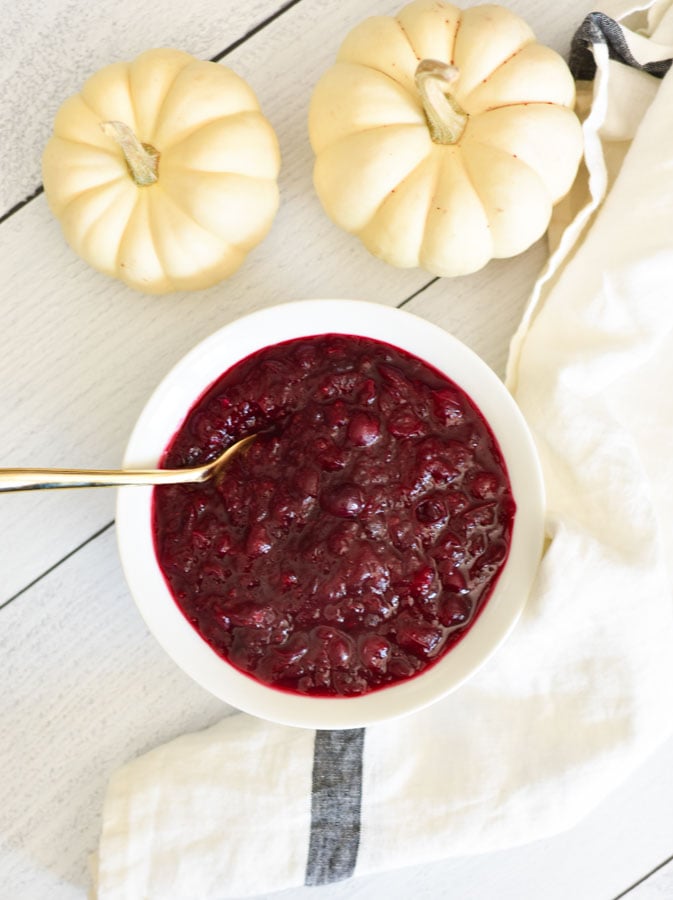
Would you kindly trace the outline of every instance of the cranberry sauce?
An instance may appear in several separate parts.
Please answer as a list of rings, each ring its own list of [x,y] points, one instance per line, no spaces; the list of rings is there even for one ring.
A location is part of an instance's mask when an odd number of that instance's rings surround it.
[[[188,620],[215,651],[239,669],[265,683],[300,694],[337,696],[362,694],[416,675],[444,655],[467,631],[490,594],[508,554],[515,508],[502,455],[483,417],[461,389],[419,359],[386,344],[360,337],[324,335],[290,341],[258,351],[225,373],[193,407],[165,453],[164,465],[177,467],[204,464],[242,436],[261,432],[248,448],[233,459],[218,484],[165,486],[154,490],[153,526],[158,559],[174,598]]]

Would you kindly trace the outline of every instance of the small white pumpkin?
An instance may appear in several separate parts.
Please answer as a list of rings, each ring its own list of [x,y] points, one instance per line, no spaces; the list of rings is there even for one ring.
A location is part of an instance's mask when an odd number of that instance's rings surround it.
[[[203,289],[231,275],[240,266],[249,250],[265,238],[280,204],[277,178],[281,159],[275,132],[262,114],[255,95],[243,79],[224,66],[199,60],[177,49],[148,50],[132,62],[108,65],[86,81],[80,93],[68,98],[56,115],[53,134],[43,154],[43,176],[46,198],[72,248],[92,266],[146,293]]]
[[[403,8],[396,17],[378,16],[363,21],[344,39],[335,65],[322,76],[313,93],[309,114],[310,140],[315,153],[314,185],[325,211],[336,224],[359,237],[374,255],[400,268],[419,266],[439,276],[454,276],[474,272],[496,257],[511,257],[524,251],[546,232],[553,205],[570,191],[583,151],[581,127],[573,111],[575,88],[569,69],[558,53],[536,42],[532,29],[520,18],[501,6],[483,5],[462,10],[440,0],[418,0]]]

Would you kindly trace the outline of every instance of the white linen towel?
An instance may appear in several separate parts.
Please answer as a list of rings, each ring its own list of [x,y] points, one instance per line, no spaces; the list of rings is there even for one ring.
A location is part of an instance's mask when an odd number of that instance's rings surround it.
[[[636,13],[623,6],[587,17],[575,45],[573,62],[589,102],[586,122],[587,178],[558,214],[579,210],[559,239],[512,345],[508,381],[531,426],[541,454],[548,491],[548,544],[532,597],[511,638],[471,682],[439,704],[409,718],[361,731],[316,732],[273,725],[240,713],[203,732],[184,736],[129,763],[112,777],[105,802],[94,892],[100,900],[213,900],[332,880],[446,857],[489,851],[536,839],[574,825],[671,733],[673,697],[673,617],[669,560],[673,555],[673,326],[673,76],[662,78],[673,55],[673,13],[668,0]]]

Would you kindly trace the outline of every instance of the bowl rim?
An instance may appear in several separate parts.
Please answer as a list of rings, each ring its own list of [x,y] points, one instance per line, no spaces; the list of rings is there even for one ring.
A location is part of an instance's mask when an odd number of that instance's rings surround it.
[[[148,399],[131,434],[123,459],[126,467],[155,467],[168,444],[192,406],[217,377],[255,350],[297,337],[327,334],[359,335],[380,340],[420,357],[455,381],[470,397],[489,424],[503,454],[517,508],[508,557],[492,593],[473,626],[445,656],[422,673],[407,680],[355,697],[308,697],[272,688],[237,670],[213,650],[186,619],[171,594],[156,559],[151,524],[153,488],[133,486],[118,489],[116,517],[117,546],[128,587],[147,627],[175,663],[202,687],[235,708],[280,724],[319,729],[338,729],[362,727],[413,713],[448,695],[476,673],[508,637],[520,616],[534,581],[543,546],[545,501],[542,471],[532,436],[517,404],[501,380],[477,354],[444,329],[406,310],[362,300],[327,299],[290,301],[252,312],[228,323],[197,344],[171,368]]]

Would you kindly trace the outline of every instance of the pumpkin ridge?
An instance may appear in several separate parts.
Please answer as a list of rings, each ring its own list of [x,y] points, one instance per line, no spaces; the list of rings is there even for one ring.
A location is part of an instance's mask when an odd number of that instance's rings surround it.
[[[460,14],[457,21],[456,29],[454,34],[454,38],[451,59],[449,60],[449,64],[455,66],[455,52],[462,24],[463,24],[463,11],[461,10]]]
[[[203,177],[210,176],[216,176],[225,175],[248,180],[253,182],[262,181],[262,182],[275,183],[275,179],[229,170],[208,170],[198,169],[190,166],[179,164],[173,164],[173,169]]]
[[[71,138],[67,138],[55,133],[53,137],[59,141],[65,143],[75,146],[84,146],[100,153],[104,153],[112,159],[119,160],[119,154],[112,149],[109,149],[98,144],[91,143],[90,141],[79,139],[75,140]]]
[[[422,54],[420,54],[416,46],[415,46],[403,24],[396,15],[394,18],[408,42],[411,49],[419,62],[424,58]],[[462,20],[462,9],[456,23],[456,27],[453,35],[452,54],[456,44],[456,41]],[[453,64],[453,59],[450,59],[448,63]]]
[[[180,134],[176,140],[169,141],[163,148],[164,153],[177,147],[185,140],[190,138],[202,128],[207,126],[221,119],[229,118],[229,116],[224,115],[202,120],[184,132]]]
[[[216,116],[209,119],[202,120],[189,130],[181,134],[176,140],[169,143],[162,149],[164,154],[175,151],[181,144],[190,139],[199,131],[212,125],[217,122],[224,121],[231,123],[237,119],[241,119],[252,116],[257,120],[267,121],[260,110],[247,109]],[[207,172],[210,170],[195,170]]]
[[[438,162],[436,187],[426,217],[423,240],[419,249],[419,265],[437,276],[446,275],[444,257],[437,258],[439,246],[436,237],[436,228],[442,229],[446,215],[451,229],[443,235],[452,247],[457,238],[450,235],[463,231],[462,212],[455,204],[454,189],[458,190],[459,196],[467,190],[471,196],[470,202],[473,208],[468,217],[468,230],[470,245],[474,234],[475,212],[480,242],[488,242],[489,251],[475,255],[468,250],[467,260],[463,252],[460,259],[454,257],[451,268],[453,274],[468,274],[482,267],[491,255],[493,241],[489,223],[479,194],[473,180],[468,173],[463,154],[459,152],[447,153],[444,147],[436,150]],[[440,199],[438,195],[443,195],[443,203],[439,205]]]
[[[550,106],[571,110],[571,107],[568,107],[550,100],[532,100],[530,101],[516,101],[504,103],[494,106],[487,107],[479,112],[474,114],[475,117],[485,115],[491,112],[498,110],[523,106]]]
[[[426,233],[435,199],[437,194],[437,189],[442,170],[443,160],[439,153],[433,153],[433,157],[436,159],[435,166],[435,177],[433,189],[430,195],[430,201],[426,213],[424,223],[424,234]],[[421,243],[421,251],[424,242]]]
[[[464,95],[461,102],[469,102],[470,97],[503,68],[523,52],[524,49],[538,42],[534,38],[528,40],[491,70],[487,76],[476,85],[472,87],[468,93]],[[515,104],[505,104],[508,105],[517,105]]]
[[[515,162],[520,169],[529,173],[545,195],[550,215],[552,204],[552,198],[545,182],[538,172],[519,157],[500,148],[492,146],[485,142],[474,141],[474,145],[485,149],[490,152]],[[466,174],[474,188],[486,214],[489,232],[492,236],[492,258],[506,258],[512,256],[511,252],[505,253],[501,252],[501,241],[496,234],[488,211],[492,205],[488,195],[479,190],[471,177],[466,165]],[[537,233],[535,240],[539,239],[544,233],[546,226],[543,230]],[[507,210],[495,210],[502,212],[507,212]],[[470,155],[470,162],[474,157]]]
[[[443,163],[440,151],[432,154],[435,161],[435,177],[432,192],[430,193],[428,206],[425,214],[423,230],[423,237],[420,243],[419,250],[419,261],[424,257],[424,247],[434,203],[437,193],[437,189],[441,175]]]
[[[83,103],[97,120],[99,120],[99,125],[110,119],[110,115],[105,115],[100,111],[94,107],[84,95],[83,90],[78,95]],[[135,109],[132,102],[131,104],[134,114],[134,122],[130,123],[126,122],[125,124],[129,126],[135,133],[137,125],[135,119]],[[128,81],[128,71],[127,73],[127,83]]]
[[[78,240],[73,242],[69,233],[64,229],[68,243],[79,253],[78,247],[85,246],[89,240],[93,231],[99,226],[101,222],[109,213],[112,208],[119,200],[125,191],[124,178],[120,177],[91,187],[72,195],[58,213],[59,217],[64,217],[68,210],[73,204],[82,199],[92,198],[97,193],[104,194],[111,185],[119,184],[119,189],[115,191],[109,202],[102,208],[97,216],[89,222],[88,227],[81,234]],[[100,265],[96,267],[101,271],[109,271]]]
[[[388,73],[376,67],[355,61],[341,61],[337,60],[337,64],[346,65],[363,70],[365,74],[375,72],[390,81],[398,88],[402,90],[405,94],[413,100],[414,104],[417,108],[423,123],[425,126],[425,114],[423,109],[423,105],[416,90],[410,90],[405,84],[393,77]],[[416,124],[414,123],[389,123],[392,124]],[[372,130],[374,129],[357,129],[363,131]],[[384,126],[374,126],[377,127],[386,127]]]
[[[120,273],[123,267],[122,266],[120,260],[123,246],[124,247],[127,234],[130,224],[137,211],[138,206],[141,201],[140,193],[138,190],[133,205],[127,221],[119,237],[116,254],[115,253],[114,267],[116,272]],[[123,280],[121,274],[119,274],[119,278]]]
[[[486,140],[474,140],[472,145],[479,147],[487,148],[488,150],[499,154],[514,160],[519,164],[531,171],[540,181],[543,185],[545,183],[535,168],[530,165],[520,156],[508,151],[497,145]],[[482,197],[477,190],[478,196]],[[476,186],[473,185],[476,191]]]
[[[151,143],[157,130],[157,126],[161,119],[168,99],[178,79],[182,74],[192,63],[188,61],[185,66],[178,70],[169,84],[165,93],[156,111],[152,125],[151,134],[147,139],[147,143]],[[135,101],[131,92],[129,83],[129,92],[131,96],[133,108],[135,113]],[[160,153],[159,148],[154,148]]]
[[[106,181],[98,183],[90,187],[72,194],[60,209],[58,215],[62,216],[75,201],[87,196],[92,197],[97,192],[104,188],[108,188],[112,185],[118,182],[122,185],[127,177],[125,175],[121,175]],[[95,219],[91,225],[92,228],[108,210],[106,209]]]
[[[460,153],[459,160],[461,169],[466,180],[474,192],[485,212],[485,208],[482,196],[467,165],[466,165],[464,156]],[[486,214],[486,221],[490,239],[491,239],[491,249],[488,256],[492,256],[494,247],[492,238],[490,220]]]
[[[348,64],[346,65],[358,67],[365,70],[365,72],[375,72],[390,80],[404,91],[414,97],[414,92],[409,90],[409,89],[404,83],[383,70],[375,66],[357,61],[347,60],[341,60],[337,58],[337,63]]]
[[[416,59],[420,61],[422,57],[419,54],[407,31],[397,17],[394,17],[396,23],[400,29],[408,43]]]
[[[232,248],[243,253],[249,252],[245,245],[226,241],[217,235],[207,227],[202,224],[195,216],[178,203],[172,194],[170,189],[163,185],[162,192],[185,217],[202,230],[221,241],[221,243],[227,247]],[[226,175],[234,177],[256,182],[266,182],[271,185],[276,185],[275,179],[269,178],[262,178],[241,173],[225,171],[212,172],[181,166],[182,171],[191,173],[200,177],[215,175],[213,176]]]
[[[431,153],[421,160],[399,181],[394,189],[384,196],[368,222],[362,230],[368,228],[371,223],[380,213],[384,211],[384,208],[394,193],[410,179],[419,169],[427,164],[430,159],[435,159],[437,154]],[[430,196],[430,202],[426,216],[426,223],[430,210],[439,174],[439,167],[435,161],[435,184],[432,192]]]
[[[563,194],[559,196],[558,192],[551,187],[547,177],[542,175],[540,170],[535,165],[530,163],[521,155],[512,153],[497,145],[486,140],[474,140],[474,146],[480,146],[514,159],[522,166],[532,173],[539,182],[543,185],[548,196],[549,202],[552,207],[562,198]],[[554,103],[549,105],[555,106]]]
[[[357,61],[349,60],[337,60],[336,65],[340,65],[354,67],[362,69],[366,72],[375,72],[383,76],[397,85],[402,88],[405,92],[410,93],[407,87],[387,72],[377,67]]]
[[[427,132],[427,126],[424,122],[420,123],[388,123],[374,126],[370,128],[366,128],[358,129],[343,136],[329,145],[329,149],[336,148],[341,144],[357,136],[367,134],[371,134],[378,131],[384,131],[393,128],[423,129]]]
[[[507,65],[518,56],[529,46],[532,44],[536,44],[538,42],[533,38],[531,38],[520,45],[516,50],[511,53],[493,68],[487,76],[483,79],[481,83],[485,83],[491,79],[493,75],[500,71],[503,67]]]
[[[204,232],[214,239],[219,240],[221,244],[227,247],[232,247],[243,252],[241,248],[236,245],[224,240],[207,228],[180,204],[176,200],[169,191],[162,187],[161,191],[163,195],[183,217],[191,222],[200,230]],[[152,205],[152,212],[150,216],[153,219],[155,215],[154,207]],[[157,250],[157,255],[163,264],[163,259]],[[237,174],[235,173],[223,173],[226,174]],[[152,233],[153,240],[154,242],[154,233]]]
[[[154,251],[161,267],[162,273],[164,277],[170,285],[171,290],[177,290],[174,280],[169,276],[165,257],[160,248],[161,241],[158,240],[157,236],[155,203],[150,202],[151,198],[148,198],[148,209],[147,222]],[[170,197],[157,182],[156,186],[161,193],[173,203],[175,202]],[[120,240],[120,247],[123,245]],[[139,200],[141,199],[139,191]]]

